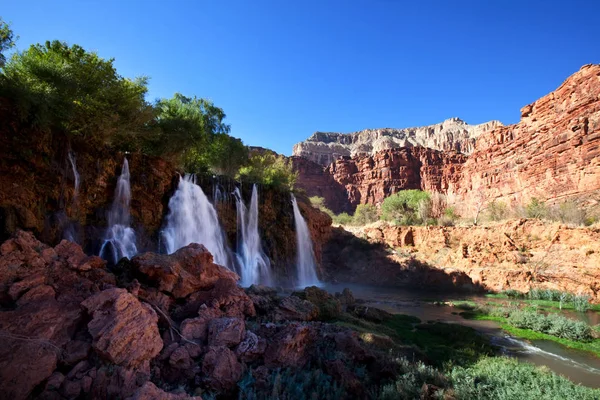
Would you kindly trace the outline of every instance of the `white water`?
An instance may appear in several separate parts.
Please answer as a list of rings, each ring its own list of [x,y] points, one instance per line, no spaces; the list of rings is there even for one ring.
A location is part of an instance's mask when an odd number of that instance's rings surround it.
[[[291,194],[294,214],[296,236],[297,238],[297,255],[296,259],[297,269],[297,285],[300,287],[314,286],[320,285],[316,272],[316,265],[314,255],[312,242],[307,224],[298,207],[297,202],[293,194]]]
[[[105,235],[105,240],[100,251],[100,256],[105,259],[117,263],[122,257],[130,258],[137,254],[136,239],[134,230],[130,226],[130,202],[131,198],[130,175],[128,162],[125,157],[121,174],[118,179],[112,206],[108,214],[108,228]]]
[[[75,203],[78,197],[80,184],[80,176],[77,170],[76,164],[76,160],[75,156],[73,152],[69,151],[68,155],[68,159],[71,165],[73,174],[74,176],[74,193],[73,202]]]
[[[76,234],[75,229],[74,222],[72,219],[76,218],[78,205],[78,200],[80,184],[80,176],[77,170],[75,154],[70,150],[68,153],[68,159],[70,163],[72,170],[74,178],[74,192],[72,202],[72,212],[71,219],[64,230],[63,235],[64,239],[66,239],[72,242],[77,242]]]
[[[178,188],[169,201],[169,211],[165,228],[160,235],[167,254],[171,254],[179,249],[192,243],[202,244],[212,253],[215,263],[233,269],[230,254],[227,248],[225,236],[219,223],[216,210],[196,182],[194,175],[187,174],[179,180]]]
[[[269,258],[267,257],[262,248],[258,227],[258,195],[256,185],[254,185],[249,209],[244,205],[239,188],[235,189],[236,204],[237,210],[237,230],[238,234],[237,255],[241,273],[241,286],[247,286],[258,284],[271,285],[271,267]]]

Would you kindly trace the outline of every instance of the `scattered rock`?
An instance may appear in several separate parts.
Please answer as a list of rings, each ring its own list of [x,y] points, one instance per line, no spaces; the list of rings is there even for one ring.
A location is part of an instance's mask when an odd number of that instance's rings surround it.
[[[208,344],[211,346],[222,346],[233,347],[239,344],[245,336],[245,324],[243,320],[239,318],[217,318],[210,321],[208,325]]]
[[[235,388],[238,380],[242,377],[242,367],[235,356],[233,352],[226,347],[210,347],[204,358],[202,365],[202,371],[206,376],[207,384],[213,389],[222,392],[228,392]]]

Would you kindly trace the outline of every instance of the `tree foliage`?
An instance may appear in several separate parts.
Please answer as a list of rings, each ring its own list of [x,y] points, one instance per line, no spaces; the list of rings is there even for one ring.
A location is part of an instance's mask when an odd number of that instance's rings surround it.
[[[430,195],[426,192],[418,190],[403,190],[386,198],[383,202],[381,208],[381,216],[383,220],[390,221],[395,221],[404,225],[416,224],[425,222],[419,214],[419,207],[421,203],[428,202],[430,201]]]
[[[0,17],[0,68],[2,68],[6,61],[6,56],[4,53],[14,47],[16,38],[9,24],[7,23]]]
[[[109,141],[113,138],[120,136],[126,137],[143,130],[152,117],[152,107],[144,100],[147,89],[147,78],[143,77],[132,80],[120,76],[113,65],[113,59],[106,60],[100,57],[94,52],[89,52],[77,45],[70,46],[60,41],[49,41],[44,44],[33,45],[24,51],[13,55],[5,64],[0,94],[15,99],[21,118],[41,128],[48,128],[60,130],[70,136],[81,136],[86,140]]]
[[[259,183],[267,186],[289,190],[293,189],[297,175],[293,170],[291,162],[283,156],[278,156],[268,153],[263,154],[255,154],[249,160],[248,165],[241,167],[238,174],[238,179],[255,183]]]

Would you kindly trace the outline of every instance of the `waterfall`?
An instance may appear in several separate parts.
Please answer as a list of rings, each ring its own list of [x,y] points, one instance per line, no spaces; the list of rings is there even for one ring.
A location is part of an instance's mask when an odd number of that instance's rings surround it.
[[[187,174],[181,177],[176,191],[169,201],[169,211],[165,228],[161,233],[161,241],[167,253],[170,254],[183,247],[193,243],[203,244],[213,255],[215,263],[233,269],[229,250],[226,245],[226,239],[218,220],[216,209],[210,202],[200,187],[196,183],[196,179],[194,175]]]
[[[68,154],[68,159],[71,165],[73,174],[74,176],[74,192],[73,203],[75,204],[77,200],[79,192],[80,182],[80,176],[77,170],[76,163],[76,159],[74,153],[70,150]]]
[[[295,196],[291,194],[295,224],[295,229],[297,240],[297,258],[296,256],[298,286],[303,288],[304,287],[320,284],[316,272],[316,265],[314,255],[312,242],[306,221],[305,220],[299,210]]]
[[[245,206],[240,192],[237,187],[234,192],[236,197],[237,219],[237,230],[238,234],[237,247],[237,256],[241,272],[241,286],[248,286],[259,283],[267,285],[271,285],[271,269],[270,260],[263,251],[258,229],[258,195],[256,185],[253,185],[250,207],[249,211]]]
[[[66,227],[63,232],[63,238],[72,242],[77,243],[76,225],[76,221],[78,206],[78,200],[80,184],[80,176],[77,170],[76,162],[76,158],[73,152],[69,150],[68,155],[68,160],[71,166],[73,174],[74,180],[74,192],[72,202],[72,214],[70,219],[66,223]]]
[[[100,256],[105,259],[117,263],[122,257],[131,258],[137,253],[135,232],[130,226],[130,205],[131,195],[129,165],[125,157],[121,174],[118,179],[112,206],[108,214],[108,228],[105,235],[105,239],[100,251]]]

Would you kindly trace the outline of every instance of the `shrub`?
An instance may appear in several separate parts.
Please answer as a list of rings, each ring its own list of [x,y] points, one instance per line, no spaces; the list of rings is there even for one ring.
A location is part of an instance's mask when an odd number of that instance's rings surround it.
[[[509,215],[509,211],[507,206],[503,201],[494,200],[488,205],[486,210],[489,220],[494,221],[500,221],[506,219]]]
[[[459,218],[455,211],[454,207],[447,207],[444,211],[443,215],[440,217],[438,223],[443,226],[453,226],[458,218]]]
[[[13,32],[10,27],[10,25],[5,22],[0,17],[0,68],[2,68],[6,61],[6,57],[3,53],[15,46],[15,37]]]
[[[388,221],[394,221],[403,225],[411,225],[421,223],[424,221],[419,214],[419,209],[421,202],[430,202],[430,197],[429,193],[418,190],[404,190],[386,198],[383,202],[381,208],[381,219]]]
[[[332,217],[333,222],[337,224],[344,225],[351,225],[353,221],[353,217],[351,216],[347,213],[344,212],[339,214]]]
[[[553,400],[572,399],[592,400],[600,398],[600,391],[575,384],[566,378],[555,374],[544,368],[540,368],[528,363],[524,363],[514,359],[497,357],[483,359],[469,368],[455,367],[450,374],[450,378],[453,385],[454,397],[458,400],[469,400],[473,399],[488,400],[537,399]]]
[[[582,341],[587,341],[593,338],[591,328],[585,322],[572,320],[557,314],[544,315],[531,311],[521,310],[517,310],[510,313],[508,319],[508,323],[518,328],[525,329],[530,329],[539,332],[548,334],[569,340]]]
[[[548,209],[545,203],[534,197],[530,201],[525,208],[525,216],[528,218],[543,219],[548,217]]]
[[[266,186],[288,190],[292,190],[296,180],[297,174],[293,171],[291,163],[284,157],[266,153],[265,155],[257,154],[251,157],[247,166],[241,167],[237,177],[238,179],[262,184]]]
[[[583,295],[582,294],[578,295],[572,296],[572,302],[575,309],[576,310],[580,312],[584,312],[588,310],[590,307],[590,297],[587,295]]]
[[[588,218],[587,212],[583,207],[579,207],[574,201],[568,200],[563,202],[556,206],[553,206],[550,210],[550,215],[551,219],[559,221],[566,224],[581,225],[586,225]]]
[[[354,213],[353,220],[352,222],[357,225],[365,225],[374,222],[378,220],[378,215],[377,210],[375,206],[371,204],[359,204],[356,209]]]

